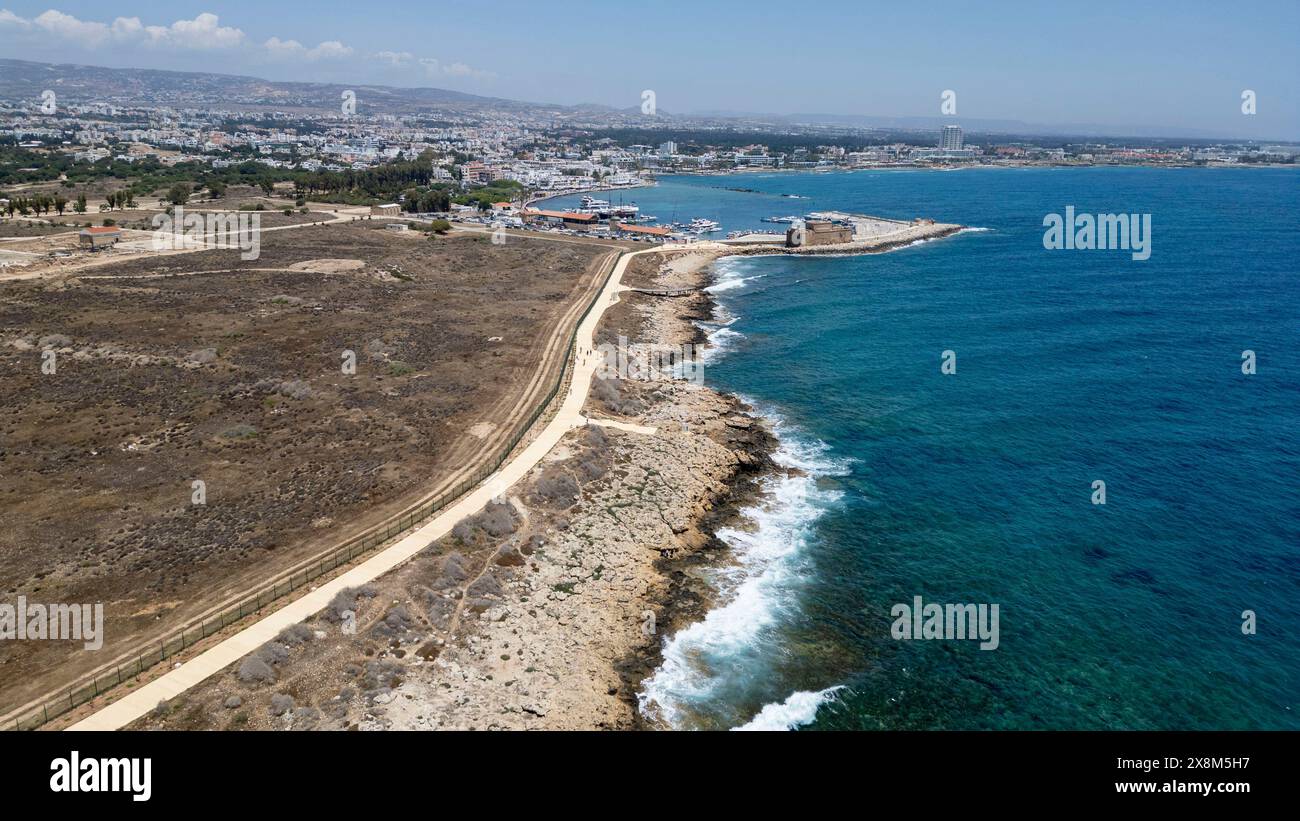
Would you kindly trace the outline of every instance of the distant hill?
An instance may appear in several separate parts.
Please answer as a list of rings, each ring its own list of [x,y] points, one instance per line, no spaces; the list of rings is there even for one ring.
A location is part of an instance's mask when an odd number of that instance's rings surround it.
[[[99,102],[123,106],[148,105],[182,108],[338,112],[344,90],[354,91],[366,114],[404,114],[435,111],[482,111],[525,112],[580,124],[583,128],[632,127],[654,130],[701,126],[707,128],[737,128],[761,132],[808,128],[932,135],[944,124],[959,124],[970,135],[1040,136],[1080,140],[1138,138],[1156,143],[1232,139],[1231,135],[1192,129],[1086,124],[1050,125],[1003,119],[923,117],[896,117],[810,113],[786,115],[731,111],[699,111],[685,115],[659,110],[657,117],[647,118],[636,107],[620,108],[590,103],[569,106],[517,101],[436,88],[407,88],[379,85],[272,81],[243,75],[55,64],[0,58],[0,101],[39,101],[43,90],[52,89],[66,102]]]
[[[101,67],[76,64],[52,64],[0,58],[0,100],[38,100],[43,90],[51,89],[68,102],[102,102],[122,105],[149,104],[209,108],[256,108],[338,110],[344,90],[352,90],[371,110],[393,114],[433,107],[514,109],[539,108],[543,106],[435,88],[401,88],[378,85],[345,85],[326,83],[279,82],[238,75]]]

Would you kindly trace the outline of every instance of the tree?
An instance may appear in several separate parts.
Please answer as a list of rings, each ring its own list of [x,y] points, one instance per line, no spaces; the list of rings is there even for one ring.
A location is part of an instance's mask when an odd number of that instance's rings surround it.
[[[74,210],[80,214],[85,213],[87,208],[87,201],[84,192],[79,194],[74,204]]]
[[[190,186],[185,183],[176,183],[169,189],[168,196],[168,200],[174,205],[183,205],[188,201],[190,194]]]
[[[59,216],[63,216],[66,207],[68,203],[67,197],[60,193],[54,197],[54,205]]]
[[[226,184],[219,180],[213,180],[208,183],[208,189],[211,199],[219,199],[225,195],[227,188]]]

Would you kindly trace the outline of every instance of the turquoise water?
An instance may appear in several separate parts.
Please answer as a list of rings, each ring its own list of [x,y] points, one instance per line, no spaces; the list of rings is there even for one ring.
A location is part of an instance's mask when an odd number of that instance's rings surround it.
[[[835,208],[905,218],[922,215],[987,229],[880,255],[834,258],[769,257],[725,260],[717,265],[720,320],[729,320],[705,369],[709,384],[750,398],[778,424],[783,459],[810,474],[768,481],[769,502],[750,511],[749,524],[721,535],[735,547],[737,566],[715,574],[721,604],[708,620],[666,640],[664,667],[646,683],[642,709],[653,719],[678,727],[945,728],[1300,728],[1300,244],[1300,175],[1289,169],[1009,169],[671,178],[635,196],[648,214],[719,218],[726,230],[762,226],[761,217]],[[1000,645],[984,652],[971,641],[903,641],[892,639],[890,607],[919,595],[927,602],[999,604]],[[1126,251],[1044,250],[1042,219],[1071,205],[1080,213],[1151,213],[1152,258],[1135,262]],[[1242,374],[1242,351],[1256,351],[1258,373]],[[956,374],[940,373],[944,350],[956,352]],[[1256,612],[1257,634],[1242,634],[1244,610]],[[1106,482],[1106,505],[1092,504],[1094,480]]]

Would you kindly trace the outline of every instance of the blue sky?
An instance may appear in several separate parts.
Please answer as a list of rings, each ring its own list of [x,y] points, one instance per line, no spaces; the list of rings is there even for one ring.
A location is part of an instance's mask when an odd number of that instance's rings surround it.
[[[536,2],[398,3],[283,0],[145,3],[0,1],[0,55],[27,59],[248,74],[274,79],[439,87],[532,101],[639,106],[642,89],[653,89],[663,111],[809,112],[882,116],[938,116],[942,90],[957,91],[958,118],[1013,119],[1046,124],[1080,123],[1165,127],[1175,134],[1194,129],[1251,137],[1300,139],[1300,1],[1265,2],[954,2],[709,2]],[[1241,93],[1247,88],[1256,92],[1257,114],[1241,114]]]

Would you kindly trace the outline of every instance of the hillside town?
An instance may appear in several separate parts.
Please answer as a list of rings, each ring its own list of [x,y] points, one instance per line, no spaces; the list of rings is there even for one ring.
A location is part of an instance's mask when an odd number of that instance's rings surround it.
[[[428,156],[431,181],[463,190],[507,180],[536,196],[637,186],[660,173],[721,173],[754,171],[1022,165],[1225,165],[1293,163],[1300,149],[1293,145],[1217,144],[1159,145],[1109,141],[1085,142],[964,133],[960,125],[907,134],[861,129],[829,133],[822,129],[791,127],[776,133],[703,125],[680,119],[665,122],[659,130],[676,138],[641,143],[625,136],[651,136],[652,129],[601,128],[598,116],[582,128],[530,110],[443,111],[408,115],[175,108],[163,105],[118,106],[105,103],[68,103],[47,114],[42,99],[0,101],[0,186],[48,181],[76,167],[118,172],[140,163],[172,167],[185,164],[215,172],[252,161],[270,172],[358,172]]]

